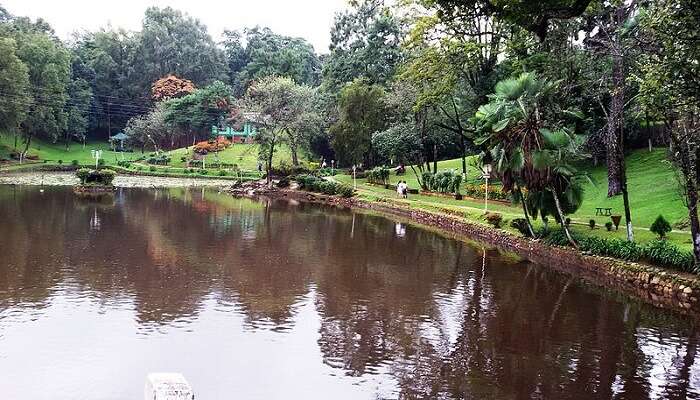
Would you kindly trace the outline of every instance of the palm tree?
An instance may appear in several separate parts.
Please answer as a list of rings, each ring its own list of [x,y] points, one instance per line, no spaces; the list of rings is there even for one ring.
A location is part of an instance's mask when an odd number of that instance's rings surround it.
[[[554,99],[557,83],[539,79],[532,73],[523,73],[519,77],[504,80],[498,83],[488,103],[480,107],[472,120],[477,129],[476,145],[484,146],[494,166],[494,170],[502,182],[504,190],[510,192],[515,200],[521,203],[530,233],[534,236],[530,217],[553,215],[560,224],[572,245],[576,246],[563,216],[576,211],[580,205],[583,196],[582,181],[586,177],[573,166],[574,161],[581,158],[582,138],[567,126],[581,117],[580,113],[560,108]]]

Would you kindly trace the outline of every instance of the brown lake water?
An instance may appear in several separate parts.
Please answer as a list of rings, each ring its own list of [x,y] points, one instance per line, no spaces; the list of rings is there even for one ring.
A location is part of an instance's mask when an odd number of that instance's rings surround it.
[[[198,400],[243,399],[700,399],[699,332],[687,318],[587,284],[545,267],[383,217],[291,202],[267,202],[237,199],[204,188],[119,189],[113,197],[96,203],[78,199],[69,188],[25,186],[0,186],[0,400],[141,400],[145,377],[148,372],[181,372],[193,384]]]

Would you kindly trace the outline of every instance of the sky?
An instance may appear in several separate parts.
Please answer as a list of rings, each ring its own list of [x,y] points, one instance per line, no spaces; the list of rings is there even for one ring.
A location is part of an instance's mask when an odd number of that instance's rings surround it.
[[[237,30],[257,25],[270,27],[274,32],[290,36],[303,37],[313,44],[318,53],[327,53],[330,40],[330,31],[335,13],[346,8],[347,0],[230,0],[226,1],[206,0],[69,0],[0,0],[0,4],[14,15],[35,18],[40,17],[49,22],[61,39],[68,39],[73,31],[89,30],[94,31],[109,24],[129,30],[139,30],[146,8],[150,6],[164,7],[169,6],[180,10],[198,19],[207,26],[215,40],[219,40],[224,29]]]

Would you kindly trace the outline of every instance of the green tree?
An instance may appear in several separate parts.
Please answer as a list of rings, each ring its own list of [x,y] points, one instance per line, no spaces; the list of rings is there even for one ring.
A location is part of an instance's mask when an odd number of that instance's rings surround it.
[[[159,143],[168,142],[172,136],[171,127],[165,120],[165,108],[163,103],[158,103],[152,111],[129,119],[124,129],[124,133],[129,137],[129,142],[134,146],[140,147],[142,154],[147,146],[152,146],[156,152],[160,151]]]
[[[38,26],[22,22],[14,21],[15,27],[14,35],[17,45],[16,55],[28,67],[28,75],[32,99],[27,108],[27,113],[21,127],[25,142],[24,155],[28,149],[33,136],[39,136],[55,142],[63,133],[67,127],[67,117],[66,106],[68,99],[68,86],[70,82],[70,53],[62,43],[45,31],[46,27],[42,23]]]
[[[228,85],[217,81],[204,88],[196,90],[191,94],[178,98],[168,100],[164,102],[164,119],[171,127],[168,144],[171,148],[178,144],[179,139],[187,137],[194,141],[198,139],[208,138],[212,126],[220,126],[230,114],[233,101],[231,96],[232,90]]]
[[[463,19],[465,15],[480,17],[490,17],[495,16],[501,19],[522,27],[535,34],[542,40],[546,38],[552,21],[577,17],[584,13],[592,0],[544,0],[538,1],[516,0],[430,0],[425,3],[432,4],[438,8],[438,14],[443,21],[458,20]]]
[[[565,223],[565,215],[574,212],[581,204],[582,196],[581,175],[574,166],[574,162],[581,157],[581,145],[583,140],[572,132],[570,118],[576,113],[559,108],[556,99],[557,84],[536,78],[533,74],[525,73],[516,78],[504,80],[498,83],[489,103],[480,107],[473,119],[478,131],[477,143],[485,145],[488,152],[487,159],[492,160],[494,171],[502,182],[504,190],[509,192],[521,203],[530,231],[534,235],[528,216],[553,214],[562,227],[572,245],[577,246]],[[527,206],[537,206],[533,210]]]
[[[643,107],[657,118],[665,123],[671,139],[671,159],[678,168],[681,186],[688,211],[696,269],[700,267],[700,221],[698,217],[698,191],[700,187],[700,106],[700,48],[697,44],[700,40],[700,34],[697,29],[697,21],[700,17],[700,11],[694,1],[686,0],[675,1],[665,0],[658,0],[642,11],[639,20],[644,35],[645,51],[640,61],[642,65],[640,74],[636,78],[640,83],[640,97]]]
[[[164,76],[172,74],[191,80],[198,86],[203,86],[217,80],[225,79],[226,73],[226,66],[223,52],[217,46],[207,31],[207,27],[196,19],[169,7],[163,8],[149,7],[146,11],[141,32],[139,36],[139,58],[137,64],[141,73],[142,85],[144,89],[150,87],[151,83]]]
[[[339,120],[331,126],[330,131],[332,139],[332,145],[340,163],[350,165],[364,163],[365,166],[371,166],[373,162],[372,134],[385,129],[384,108],[383,99],[385,92],[380,86],[369,84],[363,80],[356,80],[341,90],[338,107],[339,111]]]
[[[651,224],[650,231],[656,234],[661,238],[665,238],[666,234],[672,231],[672,228],[669,222],[660,214],[655,221]]]
[[[32,100],[29,91],[29,83],[28,68],[20,59],[16,54],[16,45],[14,39],[0,37],[0,132],[8,132],[17,133],[18,129],[25,119]]]
[[[354,9],[337,14],[331,32],[330,54],[324,59],[323,76],[323,83],[333,91],[340,90],[344,84],[351,82],[359,78],[365,79],[369,84],[385,85],[391,80],[395,73],[396,68],[402,60],[402,52],[401,47],[402,31],[399,21],[385,4],[383,0],[363,0],[351,2]]]
[[[265,162],[268,184],[272,186],[271,173],[274,153],[281,142],[290,137],[290,132],[296,128],[308,111],[308,89],[296,84],[291,78],[270,76],[254,81],[247,90],[245,95],[240,101],[240,107],[244,112],[249,120],[259,126],[258,134],[255,140],[261,145],[259,156]]]
[[[269,76],[289,77],[297,83],[312,86],[318,85],[321,65],[319,58],[315,53],[312,45],[304,39],[280,35],[267,28],[256,27],[245,31],[246,44],[244,57],[245,65],[241,68],[239,76],[241,82],[237,85],[245,87],[250,81]],[[240,50],[242,46],[234,41],[229,40],[223,43],[230,45],[226,52],[234,57],[229,60],[229,65],[235,65],[241,62]]]
[[[67,123],[64,136],[66,150],[69,150],[70,142],[73,140],[84,142],[90,123],[90,114],[93,107],[93,99],[92,90],[88,82],[80,78],[71,80],[68,89],[68,93],[70,101],[67,107]]]

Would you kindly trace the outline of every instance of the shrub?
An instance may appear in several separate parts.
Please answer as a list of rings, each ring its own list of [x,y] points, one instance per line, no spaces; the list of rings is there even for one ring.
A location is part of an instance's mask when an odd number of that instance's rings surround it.
[[[202,169],[203,170],[199,170],[198,173],[202,175],[208,175],[208,170]]]
[[[565,226],[569,227],[571,223],[571,218],[567,217],[564,222],[565,224]]]
[[[58,162],[59,165],[62,165],[63,164],[63,160],[61,159],[59,159]]]
[[[224,177],[222,176],[227,176],[227,172],[224,170],[220,170],[218,174],[218,175]]]
[[[390,169],[382,166],[383,167],[376,167],[366,172],[366,178],[369,183],[385,185],[389,184]]]
[[[442,193],[447,193],[460,194],[460,187],[462,180],[462,175],[453,170],[446,170],[435,174],[427,172],[423,173],[422,178],[422,186],[424,190]]]
[[[290,186],[290,181],[288,177],[284,177],[280,179],[277,184],[277,187],[282,188],[286,188]]]
[[[137,169],[137,171],[142,171],[143,169],[143,167],[142,166],[138,166]]]
[[[92,170],[92,169],[83,168],[76,171],[76,175],[79,179],[82,185],[98,185],[111,186],[116,174],[115,172],[109,169]]]
[[[340,196],[344,198],[351,198],[354,194],[354,189],[352,186],[342,184],[340,184],[337,191]]]
[[[194,152],[200,154],[205,155],[212,152],[218,152],[223,150],[229,147],[232,143],[224,137],[217,137],[219,138],[206,141],[196,143],[193,149]]]
[[[589,225],[590,229],[594,229],[596,225],[596,221],[594,219],[590,219],[589,221]]]
[[[148,164],[157,165],[168,165],[171,161],[171,157],[166,154],[163,153],[159,155],[155,155],[151,156],[146,160]]]
[[[490,213],[490,212],[486,214],[485,218],[488,223],[496,228],[500,228],[501,225],[503,220],[503,216],[501,214],[497,213]]]
[[[106,165],[106,162],[104,158],[100,158],[99,160],[98,158],[98,166],[102,166]]]
[[[672,228],[669,222],[661,215],[659,215],[650,228],[650,231],[656,234],[661,238],[665,238],[667,233],[671,232]]]
[[[296,176],[296,180],[299,184],[300,188],[309,191],[323,193],[329,195],[339,195],[346,198],[352,197],[354,194],[354,190],[351,186],[325,180],[316,176],[307,174]]]
[[[605,223],[605,226],[608,232],[612,231],[613,225],[614,224],[610,221],[609,221]]]
[[[72,166],[79,166],[79,164],[78,160],[72,160],[71,163]]]
[[[464,186],[464,190],[465,194],[470,197],[475,198],[481,199],[485,197],[486,189],[486,184],[477,185],[469,184]],[[493,185],[489,185],[488,189],[489,199],[498,200],[511,200],[511,194],[502,191],[501,187]]]
[[[156,172],[157,170],[158,169],[154,166],[152,164],[149,168],[149,171],[152,172]]]
[[[525,218],[516,218],[511,221],[510,226],[515,229],[519,231],[523,236],[527,237],[531,236],[527,225],[527,222]]]
[[[647,244],[644,249],[645,255],[648,260],[655,264],[673,268],[677,268],[686,272],[700,272],[695,270],[694,269],[694,260],[692,252],[682,250],[665,240],[656,240]]]

